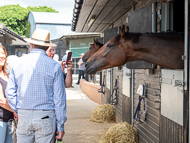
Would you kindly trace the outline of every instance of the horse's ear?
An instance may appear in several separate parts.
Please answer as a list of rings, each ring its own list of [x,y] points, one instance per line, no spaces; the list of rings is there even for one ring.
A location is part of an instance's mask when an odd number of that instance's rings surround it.
[[[126,26],[125,28],[125,32],[129,32],[129,26]]]
[[[94,40],[93,38],[94,42],[95,44],[96,42],[95,38]]]
[[[125,33],[125,26],[123,25],[120,29],[120,33],[121,37],[124,37]]]

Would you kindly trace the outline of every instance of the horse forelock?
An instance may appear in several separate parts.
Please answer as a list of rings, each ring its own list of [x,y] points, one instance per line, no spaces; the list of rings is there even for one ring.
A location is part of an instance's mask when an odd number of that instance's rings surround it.
[[[121,35],[119,33],[118,35],[114,37],[113,42],[114,45],[118,44],[121,38]]]
[[[101,47],[105,44],[99,43],[101,42],[96,42],[96,44],[100,47]]]
[[[90,46],[94,46],[94,44],[90,44]]]

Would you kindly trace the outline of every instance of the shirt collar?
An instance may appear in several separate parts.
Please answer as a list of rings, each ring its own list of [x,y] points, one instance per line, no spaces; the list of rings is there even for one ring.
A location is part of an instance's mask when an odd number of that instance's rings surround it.
[[[29,53],[37,53],[47,55],[45,51],[41,49],[35,49],[35,48]]]

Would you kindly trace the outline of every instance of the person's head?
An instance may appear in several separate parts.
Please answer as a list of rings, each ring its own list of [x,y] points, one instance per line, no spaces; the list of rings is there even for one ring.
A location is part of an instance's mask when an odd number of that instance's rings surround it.
[[[31,47],[31,50],[35,49],[33,48],[45,50],[46,51],[49,47],[50,46],[54,46],[52,47],[56,46],[56,45],[50,42],[50,34],[48,30],[38,29],[36,29],[32,35],[32,38],[25,38],[24,40],[30,43]]]
[[[67,56],[68,54],[70,51],[71,50],[67,50],[66,53]]]
[[[46,51],[46,53],[48,56],[49,57],[52,59],[54,58],[55,51],[53,47],[54,46],[50,46]]]
[[[9,55],[6,59],[7,72],[9,75],[12,68],[14,64],[15,65],[18,63],[19,57],[15,55]]]
[[[2,69],[5,74],[7,74],[7,66],[6,62],[7,52],[5,48],[2,44],[1,42],[0,45],[0,68]]]
[[[59,55],[57,54],[55,54],[53,59],[56,61],[59,61]]]
[[[26,55],[24,52],[21,56],[21,57]]]
[[[81,59],[84,55],[84,53],[81,53],[80,56]]]

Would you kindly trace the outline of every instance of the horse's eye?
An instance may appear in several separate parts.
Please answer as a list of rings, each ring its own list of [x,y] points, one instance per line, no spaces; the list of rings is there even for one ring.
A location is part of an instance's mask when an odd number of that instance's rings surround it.
[[[107,47],[112,47],[112,45],[111,44],[107,44]]]

